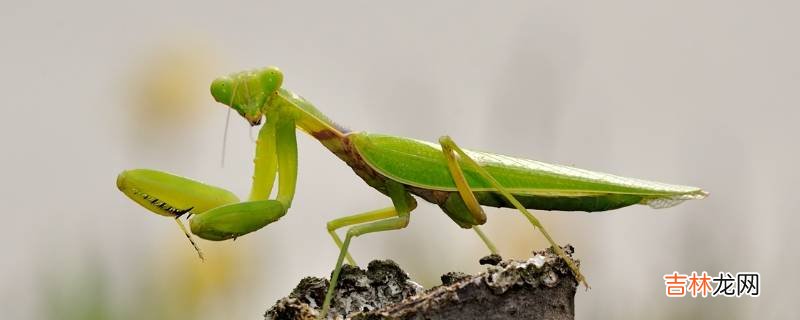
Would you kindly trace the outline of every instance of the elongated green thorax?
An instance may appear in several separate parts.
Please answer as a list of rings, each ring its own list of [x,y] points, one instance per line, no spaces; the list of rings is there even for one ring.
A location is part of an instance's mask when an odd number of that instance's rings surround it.
[[[350,131],[334,122],[320,111],[312,104],[302,97],[286,89],[282,89],[278,91],[276,103],[281,103],[291,105],[296,115],[298,128],[307,133],[317,138],[329,136],[341,137]]]
[[[267,108],[277,110],[282,118],[290,117],[295,127],[311,136],[317,140],[332,152],[341,158],[345,155],[343,142],[349,130],[332,121],[309,102],[303,98],[288,90],[280,89],[270,101]],[[267,111],[267,118],[272,114],[272,110]]]

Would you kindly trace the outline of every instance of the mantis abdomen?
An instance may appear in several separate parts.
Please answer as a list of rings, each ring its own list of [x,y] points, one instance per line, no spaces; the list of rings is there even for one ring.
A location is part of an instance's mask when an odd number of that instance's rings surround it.
[[[590,212],[610,210],[636,204],[646,204],[659,208],[670,206],[685,200],[705,197],[706,193],[699,188],[653,182],[531,160],[483,152],[464,150],[467,154],[481,165],[523,205],[529,209]],[[460,205],[460,199],[449,200],[458,195],[456,186],[447,165],[440,146],[429,142],[400,137],[359,132],[347,135],[363,161],[381,175],[409,186],[411,192],[441,206],[447,211]],[[462,165],[465,179],[481,205],[496,207],[514,207],[477,172],[469,167]]]

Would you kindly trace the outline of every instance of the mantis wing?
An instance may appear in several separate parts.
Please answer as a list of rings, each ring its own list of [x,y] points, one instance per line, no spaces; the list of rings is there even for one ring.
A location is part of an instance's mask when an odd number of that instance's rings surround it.
[[[624,177],[566,166],[490,153],[465,150],[466,153],[483,167],[502,185],[519,198],[529,198],[537,202],[548,201],[552,204],[545,206],[550,210],[567,210],[600,211],[637,203],[646,204],[656,208],[673,206],[685,200],[703,198],[708,194],[700,188],[662,183]],[[422,188],[446,191],[456,191],[456,187],[450,174],[440,146],[434,143],[386,135],[362,133],[353,133],[348,136],[369,166],[384,175],[405,184]],[[463,165],[465,178],[473,191],[494,193],[496,191],[475,170]],[[596,209],[590,204],[576,206],[571,200],[577,200],[581,202],[598,202],[601,209]],[[615,205],[608,206],[603,200],[613,200]],[[559,202],[565,202],[563,208],[559,208]]]

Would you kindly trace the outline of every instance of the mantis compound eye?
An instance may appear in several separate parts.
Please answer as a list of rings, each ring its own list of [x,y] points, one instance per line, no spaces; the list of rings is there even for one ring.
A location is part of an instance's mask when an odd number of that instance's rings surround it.
[[[230,77],[222,77],[216,79],[212,82],[210,90],[212,95],[216,101],[224,104],[228,105],[232,104],[232,92],[233,82]]]
[[[256,73],[259,81],[264,92],[268,95],[273,93],[281,87],[283,79],[283,75],[281,71],[276,67],[270,66],[257,71]]]
[[[282,84],[283,76],[281,71],[275,67],[264,68],[241,72],[218,78],[212,82],[210,90],[212,95],[216,101],[224,104],[235,110],[253,126],[260,124],[263,116],[263,109],[269,104],[269,100],[280,88]]]

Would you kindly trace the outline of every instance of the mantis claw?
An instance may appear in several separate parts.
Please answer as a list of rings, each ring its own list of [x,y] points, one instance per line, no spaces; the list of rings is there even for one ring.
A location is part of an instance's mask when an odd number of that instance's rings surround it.
[[[206,262],[203,254],[199,247],[194,241],[190,234],[186,229],[182,222],[179,219],[179,217],[176,217],[175,220],[181,230],[185,235],[195,250],[197,252],[198,256],[202,262]]]

